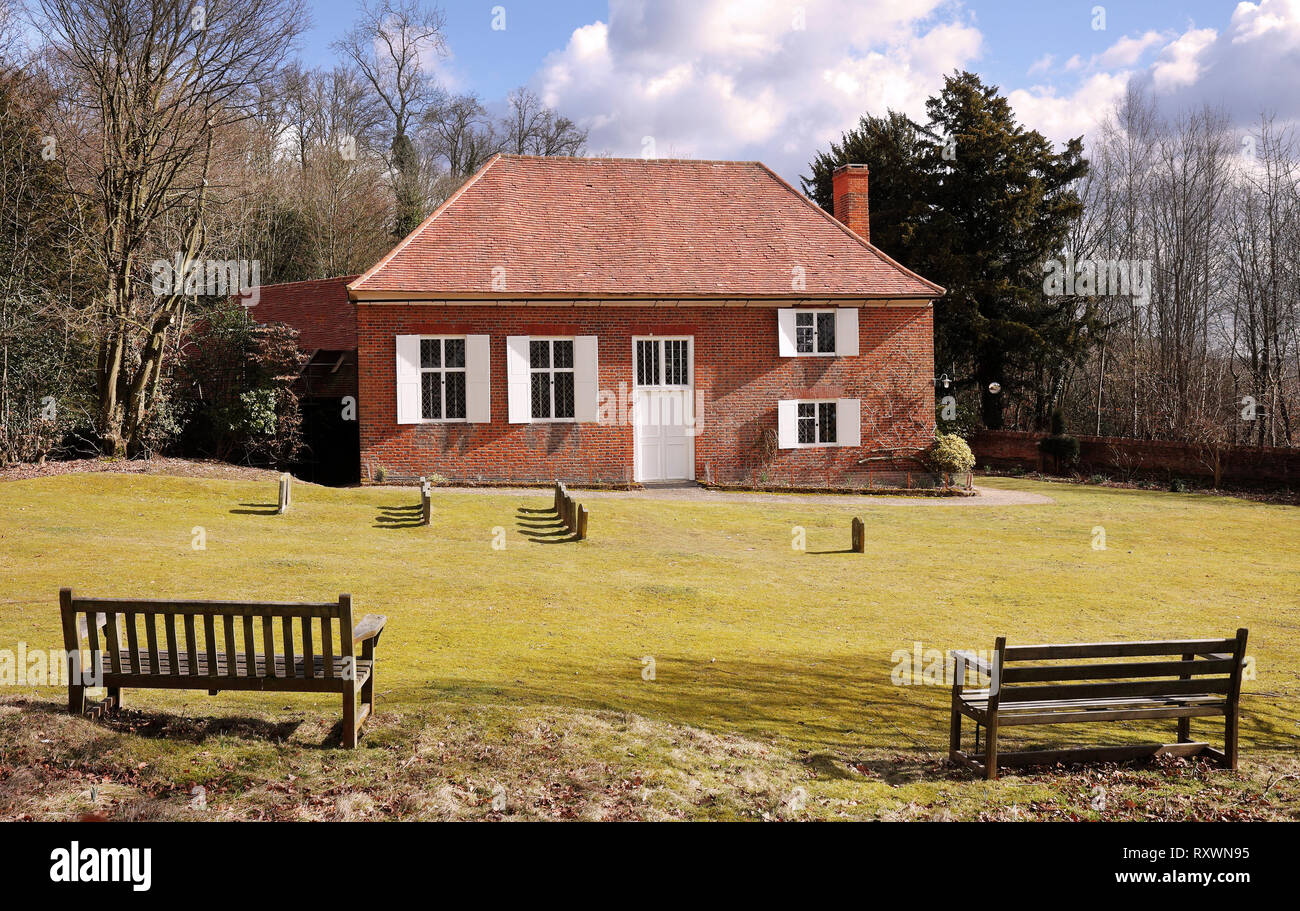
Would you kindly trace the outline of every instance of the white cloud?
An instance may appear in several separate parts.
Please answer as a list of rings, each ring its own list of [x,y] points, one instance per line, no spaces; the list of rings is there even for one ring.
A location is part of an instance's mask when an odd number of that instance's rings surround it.
[[[535,79],[546,101],[590,127],[592,151],[639,156],[645,137],[652,137],[657,156],[762,159],[792,181],[805,172],[810,157],[855,124],[861,113],[897,109],[923,120],[924,102],[956,68],[978,70],[983,38],[967,11],[949,0],[923,0],[911,5],[884,0],[807,0],[800,6],[779,0],[611,0],[609,19],[574,30],[566,46],[549,56]],[[1169,113],[1208,104],[1224,108],[1239,124],[1251,124],[1262,111],[1275,112],[1285,121],[1300,118],[1300,0],[1239,2],[1227,21],[1125,35],[1098,53],[1062,59],[1044,52],[1027,70],[1033,84],[1003,87],[1020,121],[1056,142],[1087,133],[1106,116],[1132,80],[1148,86]]]
[[[1141,35],[1123,37],[1094,59],[1094,66],[1106,69],[1134,66],[1148,50],[1164,43],[1167,39],[1167,35],[1157,31],[1149,30]]]
[[[1151,70],[1151,77],[1156,91],[1165,91],[1194,84],[1201,73],[1199,58],[1204,50],[1213,44],[1218,33],[1211,28],[1189,30],[1163,49],[1159,59]]]
[[[955,8],[940,0],[903,4],[882,0],[808,0],[799,6],[775,0],[611,0],[609,19],[574,30],[565,48],[548,56],[536,80],[545,100],[591,128],[590,148],[618,155],[641,155],[643,137],[653,137],[658,156],[759,158],[795,181],[814,153],[854,124],[863,112],[897,108],[920,118],[925,99],[940,87],[944,75],[972,65],[980,53],[981,35]]]
[[[1191,26],[1180,33],[1146,32],[1138,36],[1126,36],[1090,59],[1072,58],[1063,66],[1066,72],[1075,72],[1082,81],[1067,90],[1054,83],[1010,90],[1008,97],[1021,120],[1056,141],[1086,133],[1103,118],[1131,80],[1150,90],[1168,117],[1206,105],[1222,109],[1239,126],[1251,126],[1262,113],[1276,114],[1282,121],[1300,122],[1300,94],[1293,88],[1300,83],[1300,0],[1262,0],[1238,3],[1224,29]]]

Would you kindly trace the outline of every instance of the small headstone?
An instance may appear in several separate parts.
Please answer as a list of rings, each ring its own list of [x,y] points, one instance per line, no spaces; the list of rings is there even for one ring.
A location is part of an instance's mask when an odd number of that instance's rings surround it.
[[[865,553],[865,524],[861,518],[855,517],[852,521],[851,546],[852,552],[857,553]]]

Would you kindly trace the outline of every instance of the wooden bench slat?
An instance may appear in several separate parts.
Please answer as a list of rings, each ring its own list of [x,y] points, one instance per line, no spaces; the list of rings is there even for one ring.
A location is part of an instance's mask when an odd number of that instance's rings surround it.
[[[119,674],[106,670],[106,675],[126,677],[135,676],[142,678],[162,678],[176,676],[184,677],[192,675],[192,670],[195,666],[190,664],[188,656],[184,650],[179,652],[179,672],[175,675],[165,668],[158,674],[151,674],[146,670],[136,676],[126,669],[129,665],[128,649],[120,649],[120,657],[124,670]],[[217,671],[215,675],[207,673],[211,665],[205,652],[199,651],[196,664],[203,676],[226,677],[227,656],[225,652],[217,652]],[[323,683],[330,682],[324,675],[324,657],[318,653],[313,659],[317,682]],[[236,652],[233,664],[239,669],[238,677],[246,677],[247,660],[243,652]],[[332,682],[337,683],[345,664],[346,656],[336,655],[333,660],[334,674]],[[287,667],[286,656],[278,654],[273,656],[277,676],[286,676]],[[267,667],[266,654],[258,653],[257,667],[263,668]],[[305,659],[299,657],[293,663],[295,668],[301,669]],[[360,665],[362,661],[354,659],[355,664]],[[145,657],[146,653],[142,650],[140,656]]]
[[[244,651],[246,668],[245,676],[258,676],[257,663],[257,652],[255,644],[253,617],[247,614],[243,617]]]
[[[136,674],[140,672],[138,636],[136,614],[128,611],[124,616],[131,671]]]
[[[333,676],[334,667],[333,660],[334,656],[333,651],[332,621],[328,618],[321,618],[321,640],[324,675],[327,679]]]
[[[1004,726],[1015,726],[1082,723],[1123,720],[1142,720],[1223,715],[1225,711],[1224,705],[1214,706],[1192,704],[1188,705],[1151,708],[1105,709],[1065,712],[1010,714],[999,713],[1000,724]]]
[[[190,669],[196,668],[198,664],[197,649],[197,641],[195,623],[195,616],[192,614],[185,614],[183,620],[186,643],[186,655]]]
[[[145,612],[143,616],[145,624],[148,650],[148,661],[151,673],[158,674],[160,670],[155,614],[151,612]]]
[[[269,655],[274,655],[275,649],[273,634],[273,618],[264,615],[262,618],[263,638],[263,653]],[[266,669],[267,674],[272,677],[277,676],[275,662],[272,660],[267,662]]]
[[[304,670],[304,674],[309,680],[315,677],[314,649],[313,647],[311,618],[303,618],[301,625],[302,631],[303,657],[302,666]]]
[[[336,602],[320,603],[274,602],[190,601],[161,601],[88,598],[78,598],[73,601],[77,611],[81,611],[148,612],[160,614],[171,613],[182,614],[186,613],[241,616],[252,610],[256,615],[269,614],[273,616],[339,616],[339,607]]]
[[[1230,680],[1226,678],[1203,678],[1191,680],[1141,681],[1110,683],[1003,687],[999,694],[1001,704],[1029,701],[1097,699],[1132,696],[1200,694],[1229,693]]]
[[[1158,640],[1146,641],[1044,645],[1009,646],[1005,648],[1004,661],[1042,660],[1074,658],[1100,658],[1212,652],[1226,650],[1230,653],[1236,646],[1236,639],[1199,639],[1195,640]]]
[[[214,615],[204,615],[204,621],[205,641],[208,663],[208,667],[212,668],[214,673],[217,666],[217,643],[215,629],[215,619]]]
[[[92,611],[86,616],[87,628],[87,638],[89,643],[92,666],[96,668],[103,665],[103,653],[100,644],[96,613]]]
[[[163,618],[168,657],[169,672],[175,674],[179,666],[177,634],[175,624],[175,615],[167,614]]]
[[[295,676],[293,672],[294,654],[294,645],[292,621],[290,617],[286,616],[282,618],[283,651],[287,661],[287,676],[291,677]]]
[[[119,647],[117,631],[117,615],[113,613],[107,613],[104,627],[107,644],[111,657],[110,664],[111,670],[115,673],[121,673]]]
[[[1214,675],[1229,676],[1235,663],[1230,658],[1226,660],[1213,660],[1060,665],[1003,667],[1001,678],[1002,684],[1043,681],[1095,679],[1138,678],[1191,675],[1199,676]]]
[[[237,667],[234,660],[237,654],[234,626],[234,615],[223,615],[226,664],[226,676],[237,676]]]

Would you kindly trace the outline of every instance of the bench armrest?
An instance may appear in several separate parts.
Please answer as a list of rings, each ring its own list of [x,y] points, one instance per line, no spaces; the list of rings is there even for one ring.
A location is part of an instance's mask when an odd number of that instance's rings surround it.
[[[960,663],[963,662],[967,665],[975,668],[981,674],[991,677],[993,673],[991,665],[986,661],[980,658],[973,652],[962,650],[954,650],[950,652],[950,656]]]
[[[353,642],[358,643],[372,639],[377,639],[386,624],[387,618],[381,615],[366,614],[355,627],[353,633]]]

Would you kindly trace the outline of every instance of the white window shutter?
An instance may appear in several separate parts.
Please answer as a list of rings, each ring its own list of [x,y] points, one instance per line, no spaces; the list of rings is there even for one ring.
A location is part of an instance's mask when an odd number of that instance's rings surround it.
[[[491,368],[490,335],[467,335],[465,348],[466,364],[466,418],[468,423],[491,423],[491,388],[490,384]]]
[[[798,447],[798,402],[793,400],[778,402],[778,449],[792,449]]]
[[[859,312],[857,308],[842,307],[836,310],[836,355],[842,357],[859,355]]]
[[[777,313],[778,321],[778,344],[780,357],[797,357],[796,336],[796,322],[794,309],[779,309]]]
[[[857,447],[861,445],[861,401],[857,399],[837,399],[836,426],[837,445],[851,447]]]
[[[574,383],[574,421],[586,423],[596,422],[599,391],[598,345],[596,336],[577,336],[574,341],[574,366],[575,370]]]
[[[396,415],[398,425],[420,423],[422,418],[421,366],[420,336],[410,335],[396,336]]]
[[[507,338],[507,371],[508,419],[511,424],[531,423],[530,338],[526,336],[512,336]]]

